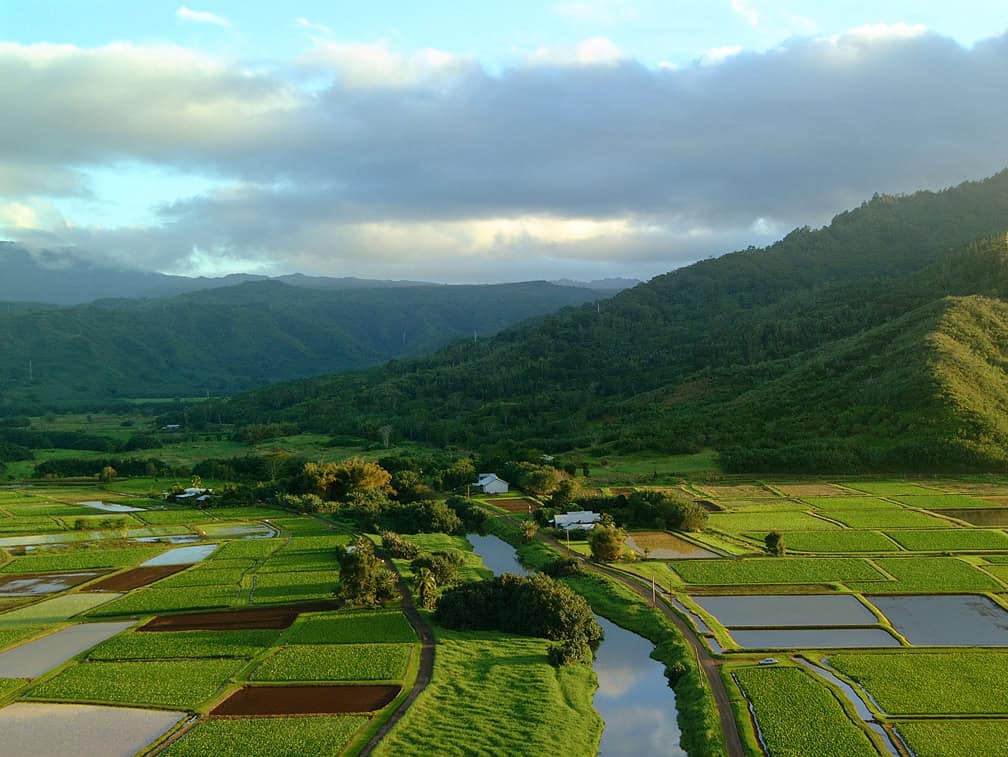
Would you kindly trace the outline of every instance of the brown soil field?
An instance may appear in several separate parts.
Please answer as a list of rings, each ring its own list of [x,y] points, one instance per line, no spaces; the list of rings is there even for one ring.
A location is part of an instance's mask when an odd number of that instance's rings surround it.
[[[122,592],[145,586],[179,572],[189,567],[188,565],[172,565],[168,566],[158,566],[140,567],[107,577],[87,587],[86,591],[99,591]]]
[[[833,496],[852,495],[857,493],[828,484],[775,484],[774,487],[791,497],[816,496]]]
[[[697,488],[713,498],[720,499],[770,498],[776,496],[773,492],[763,486],[754,484],[726,485],[719,486],[706,484]]]
[[[981,496],[980,499],[1002,507],[1008,506],[1008,496]]]
[[[342,605],[338,602],[329,601],[297,604],[221,612],[191,613],[186,614],[158,616],[136,630],[147,632],[195,630],[283,629],[289,627],[301,612],[314,612],[337,609]]]
[[[619,495],[630,497],[635,491],[635,489],[627,487],[610,487],[609,490],[613,496],[621,496]]]
[[[526,498],[503,498],[488,500],[488,502],[496,507],[500,508],[512,513],[527,513],[530,507],[534,511],[541,507],[538,503]]]
[[[397,685],[336,685],[332,686],[249,686],[241,688],[209,712],[212,717],[232,717],[331,714],[373,712],[381,709],[393,701],[402,688]]]

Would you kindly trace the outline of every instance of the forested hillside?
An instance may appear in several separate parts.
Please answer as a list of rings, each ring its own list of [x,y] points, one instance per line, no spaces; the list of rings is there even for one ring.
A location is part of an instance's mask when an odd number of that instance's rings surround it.
[[[47,306],[0,306],[0,409],[26,412],[84,402],[91,405],[123,397],[187,397],[234,392],[291,378],[360,368],[396,358],[427,353],[459,338],[483,338],[521,320],[607,296],[584,288],[561,287],[541,282],[479,286],[435,286],[341,290],[297,288],[272,280],[152,300],[110,300],[66,308]]]
[[[389,423],[403,436],[435,442],[526,444],[553,451],[575,448],[689,450],[710,446],[723,451],[725,465],[741,469],[865,468],[933,464],[936,459],[952,467],[981,467],[1003,464],[1003,396],[988,401],[986,393],[1002,391],[998,329],[1007,288],[1008,171],[981,182],[970,182],[942,192],[876,197],[820,230],[799,229],[766,250],[745,250],[669,273],[596,306],[567,310],[538,324],[511,329],[482,344],[458,343],[426,359],[397,363],[367,372],[281,385],[207,409],[234,418],[283,418],[320,430],[365,433]]]

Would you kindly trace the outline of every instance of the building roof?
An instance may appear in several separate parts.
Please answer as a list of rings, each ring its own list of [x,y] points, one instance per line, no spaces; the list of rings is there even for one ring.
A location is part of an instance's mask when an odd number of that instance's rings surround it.
[[[495,473],[480,473],[476,485],[483,486],[489,483],[499,481],[506,484],[507,482],[499,478]]]
[[[590,529],[596,523],[600,522],[601,518],[601,514],[590,511],[575,511],[564,514],[558,514],[554,516],[553,521],[557,528],[563,528],[567,530],[576,529]]]

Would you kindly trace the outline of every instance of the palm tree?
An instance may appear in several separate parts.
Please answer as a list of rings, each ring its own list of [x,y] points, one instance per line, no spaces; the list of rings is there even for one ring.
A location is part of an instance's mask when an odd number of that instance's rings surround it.
[[[526,519],[522,521],[522,532],[526,542],[531,542],[535,537],[538,530],[538,525],[532,519]]]
[[[434,609],[437,599],[438,588],[436,579],[432,571],[428,568],[424,567],[417,572],[416,578],[417,592],[419,604],[425,609],[429,610]]]

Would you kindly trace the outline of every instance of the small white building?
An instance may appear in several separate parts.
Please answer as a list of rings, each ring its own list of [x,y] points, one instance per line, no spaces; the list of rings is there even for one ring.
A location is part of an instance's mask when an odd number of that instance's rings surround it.
[[[590,511],[575,511],[564,514],[557,514],[552,520],[556,528],[563,529],[567,531],[574,530],[589,530],[593,529],[595,524],[601,521],[601,514]]]
[[[493,473],[481,473],[473,486],[481,490],[486,494],[499,494],[508,493],[509,489],[509,484]]]

